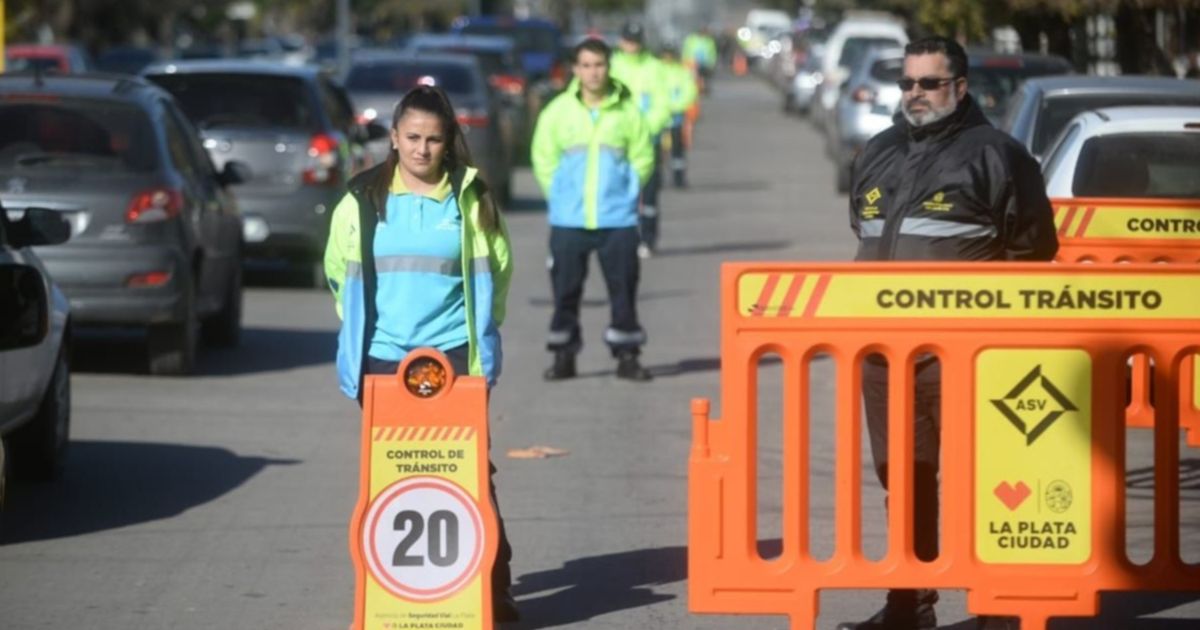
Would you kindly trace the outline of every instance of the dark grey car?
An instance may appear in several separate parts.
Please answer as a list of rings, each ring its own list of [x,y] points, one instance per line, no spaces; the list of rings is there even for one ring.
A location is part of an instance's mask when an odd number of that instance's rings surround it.
[[[310,274],[313,286],[325,287],[321,263],[331,214],[353,170],[363,165],[363,147],[368,131],[356,123],[347,95],[333,80],[315,68],[243,60],[171,61],[148,67],[142,75],[168,90],[200,131],[205,146],[218,168],[233,160],[249,165],[250,179],[236,191],[245,222],[244,237],[247,259],[297,265]]]
[[[1200,105],[1200,82],[1164,77],[1136,76],[1114,76],[1110,77],[1066,75],[1028,79],[1009,101],[1002,128],[1012,135],[1039,159],[1070,120],[1083,111],[1100,108],[1128,105]]]
[[[488,84],[478,60],[471,55],[442,53],[399,53],[387,51],[362,51],[355,56],[345,83],[355,106],[364,119],[376,120],[390,127],[392,113],[400,98],[410,89],[421,83],[429,83],[441,87],[449,97],[467,141],[473,160],[481,169],[487,182],[502,200],[507,200],[510,192],[511,169],[508,150],[500,126],[503,106]],[[386,140],[372,145],[371,150],[376,161],[384,159],[390,146]]]
[[[242,173],[236,164],[218,174],[201,146],[195,130],[166,91],[140,79],[118,75],[0,76],[0,196],[9,211],[38,206],[58,211],[72,224],[72,237],[67,243],[37,252],[69,300],[75,325],[148,327],[149,371],[158,374],[183,374],[192,370],[202,320],[208,339],[229,346],[239,341],[241,308],[241,217],[226,187],[240,180]]]

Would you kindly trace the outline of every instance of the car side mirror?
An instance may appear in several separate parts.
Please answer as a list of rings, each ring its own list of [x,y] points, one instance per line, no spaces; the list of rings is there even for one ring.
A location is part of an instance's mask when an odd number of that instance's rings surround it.
[[[8,227],[10,234],[9,242],[15,247],[42,246],[62,244],[71,237],[71,224],[60,212],[43,208],[27,208],[19,220],[9,222]]]
[[[0,300],[6,307],[0,310],[0,351],[29,347],[40,343],[45,337],[48,331],[49,304],[40,272],[35,267],[19,264],[0,264]]]
[[[218,181],[223,187],[232,185],[241,184],[250,181],[253,175],[251,168],[243,162],[235,160],[231,160],[226,163],[221,171],[218,175]]]

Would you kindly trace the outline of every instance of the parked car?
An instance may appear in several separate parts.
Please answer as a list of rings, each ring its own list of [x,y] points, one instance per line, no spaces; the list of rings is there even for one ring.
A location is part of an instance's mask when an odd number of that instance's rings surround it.
[[[1086,111],[1072,119],[1046,156],[1043,167],[1048,196],[1055,198],[1087,197],[1128,198],[1177,198],[1200,199],[1200,107],[1114,107]]]
[[[784,99],[784,111],[790,113],[808,114],[816,92],[823,79],[821,71],[824,48],[823,44],[816,44],[808,48],[803,62],[799,64],[790,84],[785,90]]]
[[[137,75],[147,66],[159,60],[160,56],[157,49],[150,47],[128,46],[114,46],[103,51],[96,57],[96,70],[103,72]]]
[[[420,83],[440,86],[448,95],[465,135],[472,158],[483,172],[486,180],[501,200],[508,200],[511,190],[511,167],[500,126],[502,107],[496,95],[489,88],[478,60],[470,55],[443,53],[416,54],[387,51],[362,51],[354,58],[345,83],[363,120],[379,120],[390,128],[392,113],[403,94]],[[382,160],[390,149],[388,142],[379,142],[371,147],[375,159]]]
[[[970,92],[993,125],[999,127],[1010,99],[1024,81],[1041,76],[1064,75],[1071,73],[1073,68],[1067,59],[1054,55],[1028,54],[1005,54],[987,50],[968,50],[969,74],[968,79]]]
[[[818,127],[824,126],[833,113],[844,82],[848,80],[852,71],[871,48],[902,47],[908,43],[909,39],[902,23],[891,18],[872,14],[849,16],[836,26],[826,42],[821,71],[822,80],[817,90],[810,116]]]
[[[352,172],[369,164],[365,146],[368,139],[387,136],[385,129],[367,129],[357,123],[349,98],[341,86],[316,68],[245,60],[171,61],[146,68],[143,75],[172,94],[190,120],[199,128],[204,147],[219,169],[234,160],[250,166],[249,180],[237,189],[237,200],[244,218],[245,256],[249,261],[298,268],[309,275],[312,286],[325,287],[322,259],[331,214]]]
[[[200,332],[214,344],[229,345],[238,343],[241,313],[241,217],[226,187],[244,178],[245,166],[232,164],[216,172],[191,125],[167,92],[137,78],[112,75],[68,75],[52,76],[0,75],[0,196],[9,211],[37,207],[56,210],[72,224],[72,238],[67,244],[37,252],[70,301],[73,321],[78,326],[146,327],[149,370],[155,374],[186,374],[193,368]]]
[[[420,55],[435,52],[469,54],[478,60],[490,86],[499,97],[502,105],[501,131],[509,151],[509,162],[514,163],[524,160],[528,153],[532,135],[534,119],[532,100],[526,90],[527,82],[517,54],[514,41],[509,37],[466,35],[434,35],[422,34],[409,39],[407,51]]]
[[[88,53],[79,46],[68,44],[16,44],[5,47],[6,62],[5,72],[18,72],[38,70],[46,72],[71,73],[86,72],[93,69],[93,64]]]
[[[1062,76],[1033,78],[1026,81],[1011,98],[1001,127],[1012,135],[1039,159],[1069,121],[1081,112],[1092,109],[1130,105],[1200,105],[1200,82],[1164,77],[1130,76],[1105,77],[1068,75]]]
[[[566,69],[561,62],[559,44],[562,32],[553,22],[537,18],[521,19],[504,16],[475,16],[459,18],[452,26],[451,32],[457,34],[511,37],[515,42],[525,74],[531,81],[557,78],[561,80],[565,78]]]
[[[31,208],[12,216],[0,207],[0,312],[0,472],[0,508],[3,504],[6,474],[9,469],[26,478],[43,480],[57,478],[63,471],[70,431],[70,307],[67,299],[53,281],[32,247],[62,244],[70,235],[70,226],[57,211]],[[5,459],[13,462],[10,469]]]

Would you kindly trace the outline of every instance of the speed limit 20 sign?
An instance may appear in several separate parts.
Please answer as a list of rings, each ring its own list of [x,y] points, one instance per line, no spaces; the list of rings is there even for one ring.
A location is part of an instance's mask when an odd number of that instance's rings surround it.
[[[497,525],[488,490],[486,385],[480,377],[454,377],[445,358],[432,351],[417,351],[401,366],[399,376],[367,376],[363,402],[364,416],[359,500],[350,525],[350,546],[356,574],[355,630],[414,630],[433,627],[455,630],[491,630],[492,626],[490,570],[496,551]]]

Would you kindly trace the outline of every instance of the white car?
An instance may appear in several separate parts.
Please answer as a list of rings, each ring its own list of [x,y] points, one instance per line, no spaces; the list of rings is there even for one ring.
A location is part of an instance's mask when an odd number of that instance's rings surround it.
[[[2,501],[7,470],[31,479],[53,479],[61,474],[67,447],[70,421],[69,338],[69,302],[52,281],[31,247],[62,243],[70,236],[70,225],[58,211],[34,208],[26,209],[15,221],[0,207],[0,322],[0,497]]]
[[[817,88],[810,114],[813,121],[818,127],[824,127],[826,121],[833,113],[843,85],[871,48],[903,48],[910,41],[902,23],[889,16],[869,14],[848,17],[839,23],[826,41],[821,70],[822,80]]]
[[[1085,112],[1073,118],[1051,146],[1043,161],[1043,172],[1049,198],[1095,197],[1200,199],[1200,107],[1105,107]]]

